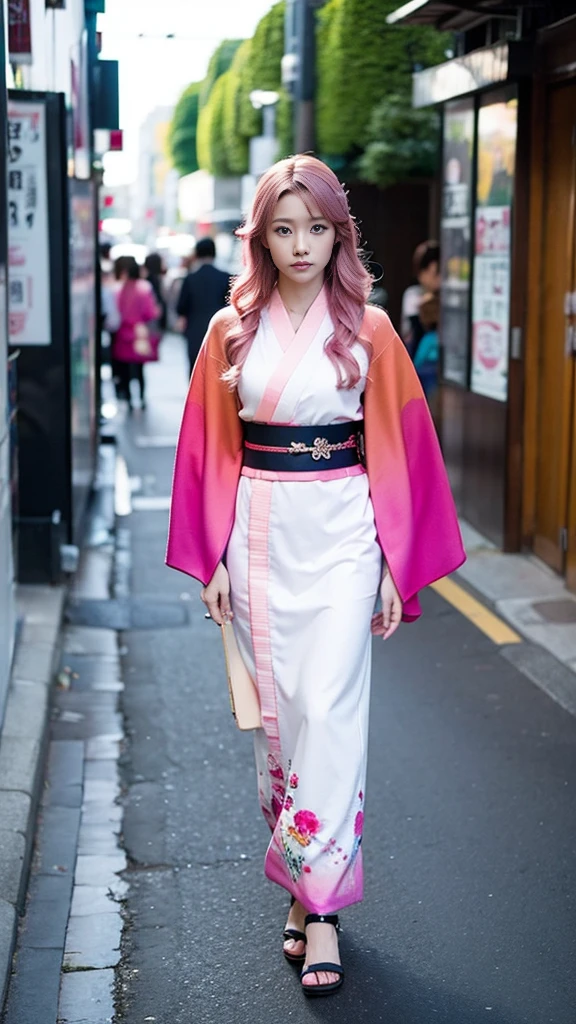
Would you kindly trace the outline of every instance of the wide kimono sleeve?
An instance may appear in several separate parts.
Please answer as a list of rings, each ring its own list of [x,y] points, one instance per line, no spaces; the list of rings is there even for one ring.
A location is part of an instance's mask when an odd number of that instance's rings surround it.
[[[403,620],[414,621],[421,613],[417,591],[458,568],[466,560],[455,508],[435,428],[416,373],[404,345],[382,310],[372,309],[365,314],[366,336],[371,339],[373,348],[364,399],[367,470],[379,542],[392,577],[403,601]]]
[[[166,562],[169,566],[193,576],[206,586],[225,552],[233,525],[236,497],[242,462],[243,437],[236,395],[220,377],[227,366],[224,351],[225,326],[231,313],[227,310],[218,312],[212,321],[195,365],[183,414],[175,458]]]

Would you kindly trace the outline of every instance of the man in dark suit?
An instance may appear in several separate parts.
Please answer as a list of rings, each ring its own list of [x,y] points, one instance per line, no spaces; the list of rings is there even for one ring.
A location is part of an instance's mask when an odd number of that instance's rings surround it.
[[[202,238],[195,245],[195,264],[197,269],[187,275],[183,283],[177,305],[177,315],[186,319],[186,324],[183,332],[186,338],[191,373],[209,323],[213,315],[227,303],[230,286],[230,278],[228,274],[217,269],[213,264],[216,254],[215,244],[211,238]]]

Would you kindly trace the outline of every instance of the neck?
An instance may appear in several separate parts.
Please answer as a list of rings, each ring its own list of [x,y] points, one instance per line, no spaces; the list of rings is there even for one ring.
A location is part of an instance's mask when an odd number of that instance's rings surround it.
[[[278,290],[281,298],[284,304],[290,311],[303,315],[307,312],[319,294],[324,284],[324,274],[320,275],[312,281],[300,284],[289,279],[280,273],[278,280]]]

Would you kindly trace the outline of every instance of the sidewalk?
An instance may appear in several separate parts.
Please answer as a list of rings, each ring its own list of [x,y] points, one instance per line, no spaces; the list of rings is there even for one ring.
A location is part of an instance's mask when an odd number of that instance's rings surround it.
[[[37,855],[36,836],[40,806],[45,788],[49,741],[51,703],[64,641],[63,620],[69,585],[57,586],[24,585],[17,590],[18,614],[21,625],[7,698],[4,721],[0,729],[0,1017],[6,999],[19,927],[22,923],[33,852]],[[72,584],[73,595],[108,596],[108,589],[104,590],[111,571],[113,509],[107,508],[114,496],[108,478],[113,470],[116,455],[113,446],[108,446],[106,468],[106,457],[101,462],[80,568]],[[51,849],[51,872],[64,880],[62,861]],[[65,814],[74,812],[69,795],[73,787],[67,791]],[[62,821],[56,823],[53,832],[62,841]],[[21,1024],[37,1024],[31,1019],[23,1019]],[[72,779],[66,778],[70,788]],[[76,855],[76,841],[72,851]]]
[[[23,910],[47,752],[50,696],[62,644],[62,619],[67,587],[20,587],[19,604],[23,626],[18,644],[3,728],[0,737],[0,1009],[5,999],[19,918]],[[566,590],[563,580],[532,555],[502,553],[466,523],[461,524],[469,560],[454,577],[522,635],[526,641],[501,648],[504,656],[562,707],[576,715],[576,597]],[[113,566],[110,525],[113,520],[113,489],[109,482],[101,481],[104,505],[93,516],[87,547],[92,547],[88,558],[85,549],[81,572],[74,583],[74,597],[98,604],[109,597]],[[168,450],[175,445],[180,409],[160,396],[134,437],[135,449]],[[141,492],[131,500],[134,511],[167,510],[168,474],[156,495],[152,478],[141,477]],[[184,373],[180,341],[173,336],[164,342],[162,364],[153,368],[157,380]],[[121,682],[107,670],[105,684],[115,694]],[[112,588],[116,600],[109,608],[125,595],[117,580]],[[91,785],[101,785],[93,766]],[[92,634],[103,633],[104,619]]]
[[[25,585],[18,588],[17,596],[19,617],[23,623],[17,646],[0,741],[0,1009],[3,1005],[10,975],[12,955],[15,947],[18,919],[24,908],[27,882],[32,852],[38,803],[43,783],[51,687],[58,657],[65,592],[65,587]]]
[[[517,631],[528,642],[508,647],[504,655],[569,712],[576,715],[576,595],[567,590],[562,578],[532,554],[504,554],[465,522],[460,522],[468,559],[455,576]]]

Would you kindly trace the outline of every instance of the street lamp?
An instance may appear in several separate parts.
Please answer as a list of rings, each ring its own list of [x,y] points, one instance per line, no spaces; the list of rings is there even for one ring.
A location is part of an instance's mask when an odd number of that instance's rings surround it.
[[[275,129],[276,115],[276,108],[279,98],[279,93],[274,91],[260,90],[253,90],[249,96],[252,106],[257,110],[262,110],[263,120],[263,126],[262,135],[251,138],[250,143],[250,174],[257,178],[265,172],[276,160],[277,142]]]

